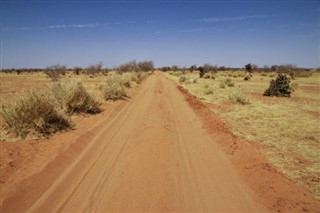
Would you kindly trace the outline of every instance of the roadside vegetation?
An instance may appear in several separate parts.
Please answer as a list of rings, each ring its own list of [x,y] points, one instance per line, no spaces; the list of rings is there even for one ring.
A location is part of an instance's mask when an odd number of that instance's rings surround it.
[[[247,65],[242,69],[237,69],[212,71],[201,73],[201,69],[193,68],[185,71],[179,70],[178,72],[170,71],[166,72],[167,77],[174,80],[202,101],[212,104],[212,111],[222,119],[229,127],[233,133],[244,140],[254,143],[258,143],[263,147],[262,152],[266,154],[268,160],[289,178],[306,187],[313,193],[315,197],[320,198],[320,157],[319,153],[320,137],[319,121],[320,117],[320,72],[313,70],[305,70],[287,65],[257,68],[257,65]],[[191,84],[187,84],[179,79],[189,79],[196,78],[198,82]],[[208,75],[214,75],[215,79],[205,77]]]
[[[0,123],[2,127],[1,134],[1,140],[11,140],[17,137],[21,139],[28,137],[34,138],[45,137],[59,131],[67,130],[74,127],[73,116],[96,114],[102,112],[101,105],[104,101],[114,101],[128,96],[126,90],[142,82],[146,77],[152,73],[154,69],[152,61],[143,61],[141,62],[131,61],[110,70],[103,67],[102,63],[91,65],[86,68],[76,67],[72,69],[68,69],[63,65],[55,65],[48,67],[43,71],[29,72],[16,72],[21,78],[21,86],[28,84],[24,90],[14,92],[18,94],[11,100],[10,90],[8,94],[4,89],[13,90],[12,85],[2,85],[1,90],[1,94],[4,99],[0,101],[1,107],[0,112],[1,118]],[[10,72],[7,79],[14,79]],[[35,83],[26,82],[27,79]],[[40,84],[37,79],[42,79]],[[45,75],[48,80],[45,80]],[[2,75],[1,78],[6,77]]]

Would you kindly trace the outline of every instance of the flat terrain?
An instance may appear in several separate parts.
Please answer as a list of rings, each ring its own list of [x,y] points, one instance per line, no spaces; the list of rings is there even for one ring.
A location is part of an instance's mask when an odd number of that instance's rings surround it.
[[[308,75],[302,71],[301,76],[291,80],[291,84],[294,90],[290,98],[267,97],[263,96],[263,92],[267,89],[271,80],[276,78],[277,73],[254,73],[251,81],[244,81],[243,79],[246,74],[244,71],[225,71],[223,72],[214,73],[215,79],[199,79],[199,74],[195,72],[183,74],[179,72],[167,74],[167,77],[174,80],[204,103],[216,115],[227,125],[228,129],[238,137],[252,144],[258,145],[262,147],[261,151],[267,158],[269,162],[273,165],[282,173],[298,184],[307,188],[312,192],[314,196],[320,199],[320,109],[320,72],[312,72],[312,76]],[[242,104],[234,100],[233,97],[237,97],[241,100],[246,100],[248,104]],[[188,80],[182,83],[179,81],[181,76],[185,76]],[[223,83],[226,81],[232,82],[230,87]],[[192,82],[193,78],[197,80],[197,83]]]
[[[44,142],[28,141],[21,146],[36,146],[28,153],[35,158],[30,160],[29,169],[14,170],[16,161],[1,166],[4,176],[1,177],[1,212],[17,211],[22,212],[140,212],[180,212],[184,211],[201,212],[273,212],[282,211],[299,212],[303,211],[316,212],[320,207],[320,202],[314,199],[310,193],[303,188],[299,187],[278,172],[255,150],[259,149],[239,139],[200,102],[192,97],[161,73],[156,73],[148,78],[139,86],[131,91],[128,98],[107,106],[102,114],[89,118],[78,129],[55,137]],[[11,150],[11,157],[19,162],[19,155],[29,158],[23,149],[17,156],[18,143],[0,142],[4,151]],[[36,156],[35,148],[45,151],[40,156]],[[49,142],[56,142],[61,145],[53,145]]]

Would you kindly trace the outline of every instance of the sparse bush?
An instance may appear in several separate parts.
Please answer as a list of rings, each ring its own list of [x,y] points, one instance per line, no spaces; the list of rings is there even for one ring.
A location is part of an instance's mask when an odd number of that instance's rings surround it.
[[[210,77],[210,78],[214,80],[215,78],[215,77],[212,73]]]
[[[271,80],[269,88],[265,91],[263,95],[265,96],[269,96],[286,97],[290,97],[291,95],[292,90],[290,86],[290,79],[284,74],[279,73],[276,79],[277,80]]]
[[[132,86],[132,82],[135,81],[135,82],[139,80],[137,80],[138,78],[137,73],[133,72],[126,72],[121,75],[121,80],[120,80],[122,85],[128,88],[131,88]]]
[[[73,68],[73,71],[75,75],[80,75],[80,74],[82,70],[82,68],[77,66]]]
[[[246,75],[248,76],[245,76],[244,80],[247,81],[251,79],[251,75]]]
[[[67,82],[55,84],[51,89],[51,93],[55,101],[55,105],[59,107],[63,110],[70,115],[76,113],[87,113],[92,114],[100,112],[100,104],[87,90],[84,86],[81,81],[71,82],[73,81],[67,81]]]
[[[136,71],[142,71],[146,72],[149,71],[154,70],[154,65],[153,61],[140,61],[142,62],[138,62],[137,67],[138,65],[138,70]]]
[[[69,114],[78,113],[98,113],[101,111],[100,107],[100,103],[97,101],[95,99],[86,89],[82,83],[83,82],[77,81],[79,82],[68,82],[65,87],[66,89],[66,94],[64,103],[66,108],[66,110]]]
[[[91,77],[93,77],[97,74],[101,73],[102,71],[102,69],[103,65],[101,61],[100,63],[92,65],[90,65],[87,67],[85,72]]]
[[[194,82],[192,83],[197,83],[198,79],[196,78],[192,80]]]
[[[266,72],[262,72],[261,75],[261,76],[266,77],[267,75],[267,73]]]
[[[225,82],[223,81],[221,81],[219,85],[219,88],[225,88],[226,86]]]
[[[225,85],[227,85],[229,87],[234,87],[234,82],[231,82],[233,81],[229,78],[228,78],[224,80]]]
[[[206,89],[205,87],[204,94],[206,95],[213,94],[214,93],[214,89],[211,87],[207,87]]]
[[[154,70],[154,65],[153,61],[144,61],[138,62],[135,60],[133,60],[126,63],[119,65],[118,69],[117,67],[118,72],[122,73],[124,72],[128,72],[137,71],[135,72],[141,71],[146,72]]]
[[[249,98],[242,93],[238,92],[236,93],[230,94],[229,96],[229,100],[234,103],[243,105],[250,104],[250,102]]]
[[[178,77],[184,74],[180,71],[175,71],[174,74],[174,76],[178,76]]]
[[[29,134],[37,134],[44,135],[56,132],[57,131],[69,128],[71,124],[69,120],[63,113],[56,110],[54,105],[54,101],[47,91],[38,92],[34,90],[31,90],[18,100],[14,103],[6,106],[2,106],[0,113],[5,123],[5,127],[10,131],[23,138],[24,138]]]
[[[66,66],[62,66],[58,64],[57,65],[53,65],[46,68],[46,70],[44,70],[44,73],[53,81],[58,81],[60,79],[61,75],[65,75],[66,69],[67,69]]]
[[[209,79],[210,78],[210,74],[209,73],[205,73],[203,76],[204,79]]]
[[[107,79],[100,87],[100,88],[105,99],[106,100],[116,100],[126,96],[126,92],[124,87],[121,84],[121,80],[117,74],[113,74],[113,75],[107,77]]]
[[[184,83],[187,79],[188,78],[184,75],[182,75],[181,77],[180,75],[179,81],[180,83]]]

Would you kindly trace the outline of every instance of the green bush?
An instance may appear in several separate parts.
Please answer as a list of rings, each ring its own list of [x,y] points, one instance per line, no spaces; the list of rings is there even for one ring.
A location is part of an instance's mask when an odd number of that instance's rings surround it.
[[[265,96],[269,96],[286,97],[290,97],[291,95],[292,90],[290,86],[290,80],[286,75],[279,73],[276,79],[277,80],[271,80],[269,87],[264,93],[263,95]]]
[[[23,138],[30,134],[37,134],[44,135],[52,133],[61,130],[69,128],[71,125],[69,120],[66,115],[61,112],[58,112],[55,108],[54,101],[51,96],[49,91],[44,91],[38,92],[34,90],[31,90],[13,104],[9,104],[1,107],[0,113],[3,119],[5,124],[5,128],[19,136]]]

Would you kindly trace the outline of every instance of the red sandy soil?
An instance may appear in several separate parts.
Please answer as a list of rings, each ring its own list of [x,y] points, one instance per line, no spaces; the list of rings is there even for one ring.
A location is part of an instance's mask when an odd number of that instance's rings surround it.
[[[237,139],[215,115],[202,103],[160,73],[156,73],[143,82],[140,86],[131,91],[130,98],[106,105],[102,114],[79,120],[81,122],[75,130],[57,135],[47,140],[16,142],[18,143],[1,142],[1,195],[0,200],[1,212],[116,212],[182,212],[186,211],[197,212],[317,212],[320,208],[320,202],[314,199],[309,192],[297,186],[274,169],[259,152],[259,148]]]

